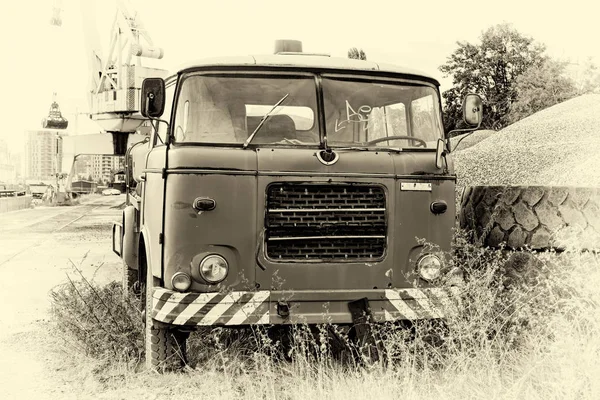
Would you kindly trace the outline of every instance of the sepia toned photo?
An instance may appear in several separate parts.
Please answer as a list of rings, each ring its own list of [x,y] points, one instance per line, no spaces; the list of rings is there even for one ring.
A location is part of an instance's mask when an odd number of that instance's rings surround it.
[[[364,1],[283,1],[33,0],[6,3],[1,32],[4,125],[0,142],[0,399],[395,399],[600,399],[600,7],[591,1],[575,0],[565,4],[508,0],[501,3]]]

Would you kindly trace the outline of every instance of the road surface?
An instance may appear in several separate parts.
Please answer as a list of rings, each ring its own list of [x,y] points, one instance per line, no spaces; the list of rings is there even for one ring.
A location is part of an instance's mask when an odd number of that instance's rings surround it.
[[[101,284],[120,279],[121,260],[112,251],[111,227],[113,222],[121,219],[121,206],[125,200],[125,195],[115,196],[102,196],[91,198],[80,205],[67,207],[40,207],[0,214],[0,399],[15,399],[74,398],[67,387],[52,379],[48,371],[47,355],[39,344],[38,339],[49,319],[49,292],[54,286],[67,281],[67,274],[75,279],[79,276],[70,261],[79,266],[85,277]]]

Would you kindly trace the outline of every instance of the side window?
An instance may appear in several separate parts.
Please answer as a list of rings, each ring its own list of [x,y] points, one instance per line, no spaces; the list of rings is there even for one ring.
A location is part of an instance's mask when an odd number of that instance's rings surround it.
[[[373,140],[389,136],[403,136],[407,135],[406,106],[402,103],[398,103],[383,107],[374,107],[372,110],[368,120],[368,140]]]
[[[165,106],[163,114],[160,119],[170,122],[173,102],[175,90],[176,85],[173,83],[165,87]],[[158,130],[154,145],[161,145],[166,142],[167,128],[167,124],[163,122],[157,122],[158,126],[157,125]]]

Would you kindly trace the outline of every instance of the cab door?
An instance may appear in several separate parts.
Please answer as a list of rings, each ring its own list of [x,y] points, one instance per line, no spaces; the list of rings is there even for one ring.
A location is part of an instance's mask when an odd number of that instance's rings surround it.
[[[165,94],[166,98],[165,109],[161,118],[164,121],[153,121],[154,126],[158,129],[152,129],[149,145],[152,149],[148,152],[145,162],[145,168],[140,172],[145,178],[142,190],[143,201],[142,216],[142,231],[147,251],[147,260],[154,276],[162,278],[162,261],[163,255],[161,239],[163,232],[164,191],[166,182],[162,172],[167,165],[167,138],[168,126],[166,121],[171,121],[171,112],[173,108],[173,104],[176,85],[176,79],[166,81]]]

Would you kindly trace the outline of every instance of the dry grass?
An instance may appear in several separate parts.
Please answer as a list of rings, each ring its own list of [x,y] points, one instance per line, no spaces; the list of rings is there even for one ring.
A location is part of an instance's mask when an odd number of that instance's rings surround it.
[[[124,299],[122,285],[115,281],[101,287],[86,279],[78,266],[71,262],[71,266],[77,279],[67,275],[67,282],[54,288],[50,293],[52,307],[51,314],[56,322],[55,328],[59,336],[63,338],[65,346],[84,356],[88,356],[100,360],[106,360],[110,363],[126,363],[134,366],[139,365],[143,358],[143,327],[139,302],[134,296]]]
[[[137,354],[114,351],[129,342],[124,335],[117,346],[108,336],[78,336],[64,327],[65,314],[57,319],[62,333],[61,352],[68,353],[66,372],[77,388],[79,398],[153,398],[170,399],[200,397],[204,398],[291,399],[327,398],[336,399],[358,398],[465,399],[498,398],[505,399],[596,399],[600,393],[600,307],[600,256],[590,253],[536,254],[538,273],[527,274],[528,279],[507,280],[507,254],[472,247],[459,237],[455,261],[464,268],[468,278],[465,288],[466,297],[459,316],[448,321],[449,333],[443,346],[429,346],[419,329],[414,340],[406,340],[406,330],[390,326],[379,326],[380,344],[387,350],[383,362],[367,365],[352,361],[340,361],[334,357],[324,335],[299,328],[294,335],[296,339],[291,360],[283,361],[275,345],[260,328],[237,334],[217,329],[200,332],[189,339],[193,352],[192,361],[186,372],[158,375],[141,370],[136,366]],[[100,294],[118,303],[116,284]],[[102,352],[82,351],[87,347],[80,340],[93,340],[93,346],[104,348]],[[58,298],[58,302],[68,308],[70,303],[66,298]],[[95,298],[95,293],[88,291],[86,298]]]

